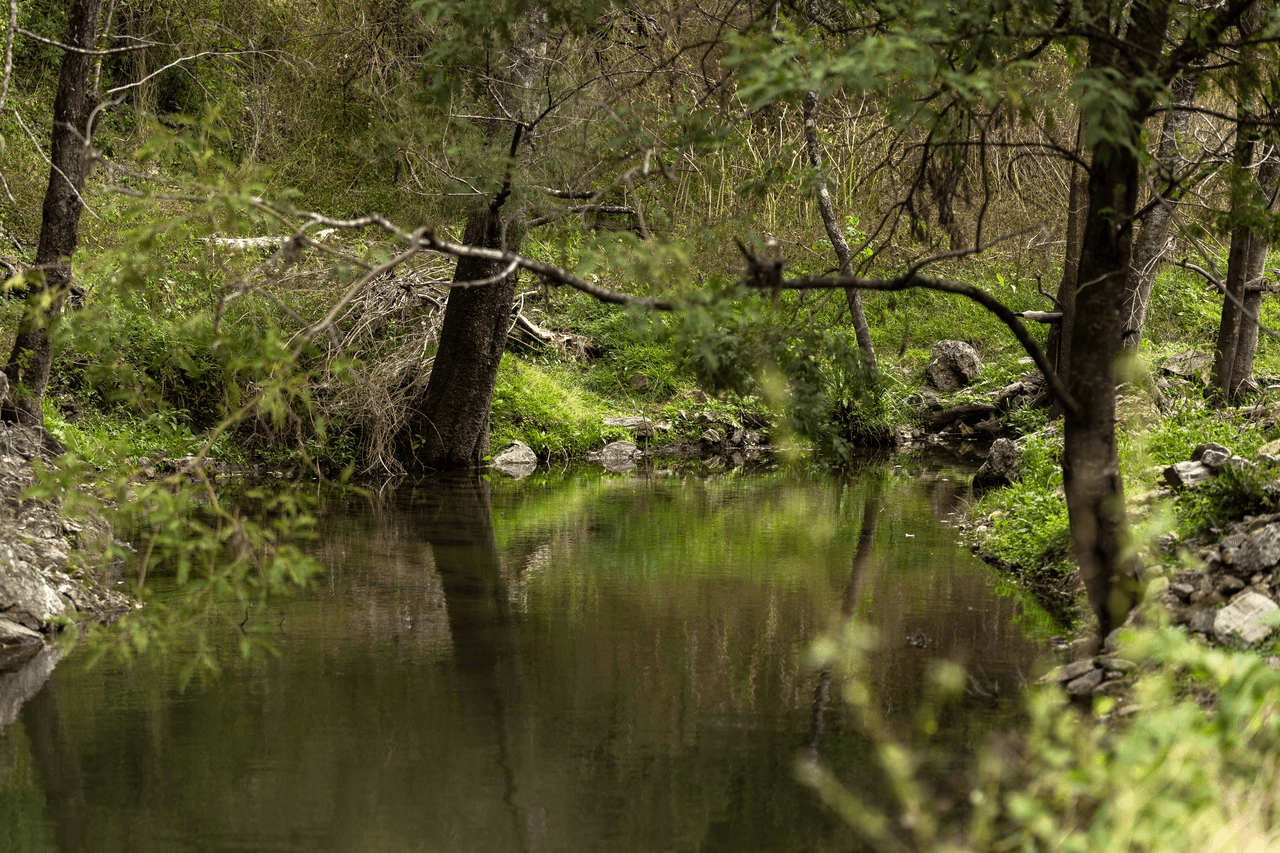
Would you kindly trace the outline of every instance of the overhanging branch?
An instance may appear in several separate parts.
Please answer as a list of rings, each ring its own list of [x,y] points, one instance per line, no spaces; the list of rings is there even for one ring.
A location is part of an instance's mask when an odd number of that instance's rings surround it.
[[[425,231],[418,240],[422,247],[456,257],[469,257],[500,262],[528,270],[551,284],[568,286],[587,294],[605,303],[623,305],[636,305],[653,310],[671,311],[675,308],[674,303],[663,300],[633,296],[594,284],[576,276],[564,269],[510,251],[462,245],[439,239],[430,231]],[[473,286],[473,282],[456,282],[451,286],[462,288]]]
[[[1000,319],[1010,330],[1044,375],[1051,392],[1067,411],[1077,416],[1080,408],[1050,363],[1043,350],[1014,312],[990,294],[970,284],[911,272],[895,278],[869,278],[851,275],[783,277],[781,259],[759,259],[739,242],[748,264],[742,280],[746,286],[767,291],[859,288],[864,290],[897,291],[919,288],[960,295],[975,301]]]

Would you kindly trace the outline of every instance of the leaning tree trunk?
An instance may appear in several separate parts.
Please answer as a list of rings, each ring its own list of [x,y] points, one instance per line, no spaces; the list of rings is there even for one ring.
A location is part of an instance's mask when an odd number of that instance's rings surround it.
[[[414,408],[401,453],[417,467],[439,470],[452,470],[475,465],[489,454],[489,413],[499,365],[505,349],[518,277],[514,271],[496,281],[506,266],[503,262],[464,257],[458,260],[447,305],[432,372],[423,399]],[[483,209],[469,216],[463,241],[466,245],[488,248],[503,248],[503,220],[501,207]],[[508,237],[505,247],[518,251],[519,245]],[[468,287],[464,283],[487,280],[491,283]]]
[[[51,326],[57,321],[72,278],[70,260],[77,247],[89,132],[88,121],[93,106],[87,94],[93,56],[80,51],[93,49],[103,0],[72,0],[65,43],[73,49],[64,51],[53,111],[50,176],[42,210],[42,227],[34,265],[40,280],[29,283],[27,305],[19,325],[11,354],[4,369],[12,394],[0,410],[3,421],[43,427],[42,399],[49,381],[52,362]]]
[[[489,455],[489,415],[498,372],[510,327],[518,270],[504,275],[505,263],[465,257],[458,259],[428,386],[419,401],[414,402],[407,425],[399,440],[401,457],[414,469],[453,470],[478,465]],[[510,80],[490,86],[496,97],[506,98],[500,112],[520,118],[511,139],[507,176],[491,202],[468,217],[463,242],[471,246],[519,251],[524,229],[523,217],[509,215],[505,208],[514,180],[512,171],[520,161],[522,144],[527,152],[538,78],[545,60],[546,12],[533,7],[526,12],[509,55]],[[470,287],[466,282],[483,282]]]
[[[1126,555],[1127,525],[1116,435],[1116,364],[1121,348],[1124,285],[1131,258],[1133,221],[1138,195],[1140,133],[1151,97],[1134,91],[1129,122],[1132,139],[1102,139],[1093,145],[1088,190],[1088,210],[1083,231],[1077,281],[1088,285],[1075,287],[1074,322],[1069,341],[1071,360],[1066,385],[1076,405],[1064,415],[1063,475],[1072,539],[1079,570],[1103,636],[1123,621],[1140,596],[1136,558]],[[1090,64],[1095,68],[1118,71],[1122,80],[1137,81],[1154,72],[1150,65],[1160,55],[1168,22],[1168,7],[1134,3],[1126,43],[1117,51],[1108,40],[1095,39],[1090,48]]]
[[[1135,245],[1126,283],[1124,308],[1125,324],[1122,343],[1125,348],[1134,349],[1140,345],[1158,265],[1166,250],[1173,216],[1173,202],[1178,194],[1180,169],[1182,161],[1178,148],[1180,137],[1184,136],[1189,126],[1199,75],[1195,70],[1178,77],[1172,86],[1173,102],[1163,121],[1156,157],[1156,167],[1168,177],[1145,216],[1142,228]]]
[[[833,207],[826,181],[821,176],[823,161],[816,125],[819,100],[817,90],[807,92],[803,105],[804,129],[807,155],[810,167],[819,173],[817,196],[818,209],[831,244],[838,258],[841,275],[850,276],[854,274],[852,253],[842,231]],[[861,291],[855,288],[846,288],[846,298],[859,348],[867,364],[874,369],[878,365],[864,309]]]

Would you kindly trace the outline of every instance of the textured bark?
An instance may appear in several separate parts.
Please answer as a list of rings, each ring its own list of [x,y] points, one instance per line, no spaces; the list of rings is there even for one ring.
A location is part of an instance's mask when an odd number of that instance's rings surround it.
[[[42,399],[48,384],[52,360],[51,326],[57,321],[72,278],[70,259],[77,248],[89,131],[87,125],[92,106],[87,89],[92,68],[92,56],[65,50],[54,104],[50,175],[42,211],[42,227],[34,266],[43,276],[29,287],[27,304],[4,372],[10,382],[11,398],[0,411],[3,421],[43,426]],[[94,48],[103,0],[72,0],[65,43],[73,47]]]
[[[1074,327],[1075,309],[1075,296],[1085,220],[1088,210],[1088,169],[1079,161],[1086,161],[1088,154],[1082,145],[1086,130],[1086,119],[1081,115],[1078,120],[1075,147],[1077,162],[1072,163],[1067,216],[1066,243],[1064,251],[1062,274],[1056,298],[1057,307],[1061,314],[1060,322],[1050,330],[1046,344],[1046,350],[1057,374],[1065,380],[1070,373],[1071,365],[1070,343]],[[1055,417],[1062,414],[1062,406],[1055,400],[1052,411]]]
[[[1101,140],[1093,146],[1088,191],[1088,211],[1083,232],[1077,282],[1074,304],[1074,321],[1069,340],[1072,367],[1065,381],[1078,409],[1064,414],[1064,484],[1074,550],[1079,569],[1103,636],[1124,620],[1139,596],[1136,558],[1124,556],[1128,533],[1115,428],[1116,360],[1121,351],[1123,294],[1131,256],[1134,218],[1138,195],[1140,132],[1151,98],[1135,91],[1128,123],[1134,138],[1126,145],[1123,140]],[[1134,3],[1126,44],[1118,52],[1103,38],[1091,43],[1090,62],[1095,69],[1116,69],[1121,80],[1139,80],[1151,71],[1145,64],[1160,56],[1168,20],[1167,6]]]
[[[454,287],[449,296],[432,373],[422,401],[414,407],[402,454],[417,468],[448,470],[477,465],[489,452],[489,412],[510,324],[518,273],[513,272],[497,282],[473,287]],[[502,213],[485,208],[470,216],[463,241],[468,245],[495,248],[502,248]],[[493,279],[505,269],[503,262],[464,257],[458,260],[453,279],[455,283]],[[519,244],[508,240],[507,247],[519,251]]]
[[[488,282],[471,287],[455,286],[450,292],[433,367],[423,398],[413,406],[406,431],[400,436],[400,455],[411,468],[444,471],[479,465],[489,454],[489,415],[498,372],[510,327],[518,269],[503,277],[504,262],[460,256],[453,279],[456,286],[466,282]],[[510,162],[519,162],[521,151],[528,153],[539,75],[545,62],[546,12],[532,7],[524,14],[518,36],[508,52],[509,78],[500,85],[495,82],[490,89],[505,101],[500,110],[521,119],[510,141]],[[463,242],[470,246],[519,252],[524,230],[523,217],[509,218],[505,206],[515,180],[509,168],[502,187],[487,206],[474,211],[468,219]]]
[[[1142,228],[1135,245],[1125,288],[1124,307],[1125,325],[1122,343],[1125,348],[1137,348],[1140,343],[1158,265],[1166,250],[1173,216],[1173,202],[1179,194],[1178,177],[1184,162],[1178,150],[1179,139],[1185,135],[1189,126],[1199,77],[1198,73],[1191,72],[1181,76],[1172,86],[1173,101],[1163,121],[1156,156],[1156,167],[1169,178],[1159,190],[1159,198],[1145,215]]]
[[[1233,366],[1229,386],[1233,394],[1252,381],[1253,367],[1257,349],[1259,329],[1258,321],[1263,295],[1261,285],[1270,244],[1264,233],[1251,231],[1248,249],[1244,256],[1245,268],[1242,274],[1245,285],[1245,295],[1239,321]],[[1280,187],[1280,161],[1272,148],[1271,156],[1256,169],[1256,185],[1267,211],[1275,213],[1277,191]]]
[[[838,259],[841,275],[853,275],[853,257],[833,207],[826,181],[820,178],[817,193],[817,203],[824,227]],[[845,294],[859,348],[868,365],[873,368],[878,365],[863,305],[861,291],[856,288],[847,288]],[[803,104],[804,128],[807,157],[811,168],[820,174],[823,167],[823,158],[816,127],[819,98],[817,91],[811,91],[806,94]]]

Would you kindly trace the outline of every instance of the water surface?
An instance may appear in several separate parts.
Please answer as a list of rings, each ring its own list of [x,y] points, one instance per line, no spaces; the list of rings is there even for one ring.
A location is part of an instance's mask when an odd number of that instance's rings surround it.
[[[443,479],[363,497],[334,493],[323,498],[314,553],[328,570],[319,583],[275,613],[254,615],[274,624],[280,656],[243,663],[234,636],[220,637],[225,674],[215,683],[178,691],[180,659],[85,672],[73,655],[0,737],[0,851],[56,851],[811,851],[859,849],[849,831],[793,778],[795,758],[811,745],[852,786],[870,798],[883,796],[866,744],[838,688],[803,664],[807,643],[851,617],[877,626],[883,641],[870,667],[871,687],[886,715],[907,733],[932,658],[963,661],[974,676],[975,693],[947,717],[942,742],[959,755],[971,750],[991,725],[1016,714],[1019,689],[1041,652],[1048,618],[1008,594],[939,521],[955,501],[959,481],[943,472],[916,478],[872,469],[853,478],[538,475],[520,482]]]

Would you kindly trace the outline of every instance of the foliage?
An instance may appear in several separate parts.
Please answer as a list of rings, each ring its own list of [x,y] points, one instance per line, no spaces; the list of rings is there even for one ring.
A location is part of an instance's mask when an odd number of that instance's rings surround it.
[[[983,532],[982,549],[998,561],[1028,576],[1064,577],[1073,569],[1070,553],[1069,527],[1065,500],[1058,492],[1062,476],[1059,461],[1061,438],[1051,429],[1024,439],[1020,479],[1008,487],[988,493],[980,499],[975,512],[979,517],[990,515],[989,530]]]
[[[603,417],[620,414],[605,401],[582,388],[582,379],[569,372],[573,369],[557,365],[541,365],[507,354],[501,364],[491,412],[492,434],[491,443],[495,453],[515,440],[523,441],[540,456],[564,458],[578,456],[611,440],[626,438],[630,434],[621,428],[605,426]]]
[[[1280,753],[1280,717],[1270,708],[1280,675],[1256,655],[1205,648],[1175,629],[1163,628],[1131,633],[1119,651],[1126,659],[1145,663],[1127,712],[1108,721],[1071,707],[1059,686],[1032,688],[1029,705],[1030,718],[1020,748],[994,741],[980,750],[976,772],[965,788],[971,808],[960,823],[944,824],[930,806],[942,793],[924,772],[921,748],[902,743],[864,686],[866,653],[876,640],[862,626],[850,625],[845,631],[815,643],[808,658],[813,667],[834,669],[843,680],[845,698],[858,709],[862,726],[874,740],[875,771],[893,794],[901,815],[891,815],[869,801],[853,796],[825,765],[808,757],[799,760],[796,773],[876,849],[909,851],[1064,851],[1273,850],[1280,842],[1280,825],[1271,806],[1277,793],[1276,755]],[[935,669],[933,699],[916,711],[916,730],[926,737],[934,733],[940,708],[962,695],[966,677],[957,665],[944,663]],[[1094,699],[1096,712],[1117,711],[1117,699]],[[1216,697],[1207,710],[1199,700],[1208,693]]]
[[[1199,534],[1220,531],[1227,525],[1248,515],[1255,516],[1274,512],[1280,504],[1280,491],[1276,488],[1274,467],[1270,465],[1249,466],[1245,465],[1228,464],[1218,468],[1216,477],[1180,495],[1177,502],[1177,513],[1190,533]]]

